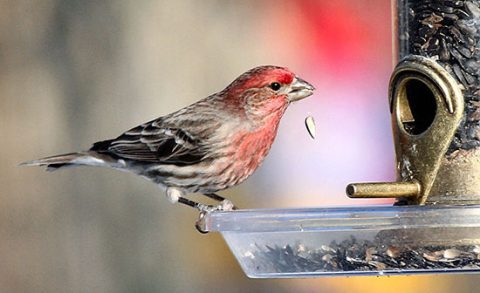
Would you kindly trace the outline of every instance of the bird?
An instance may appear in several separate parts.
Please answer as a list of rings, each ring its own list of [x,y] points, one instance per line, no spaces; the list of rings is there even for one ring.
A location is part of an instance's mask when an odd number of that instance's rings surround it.
[[[281,118],[290,104],[313,94],[315,87],[285,67],[266,65],[255,67],[242,74],[221,91],[211,95],[179,110],[137,126],[112,139],[95,142],[89,150],[52,156],[21,163],[22,166],[46,166],[48,172],[73,166],[97,166],[132,172],[153,182],[163,189],[170,202],[183,204],[207,213],[214,210],[231,210],[236,208],[231,201],[217,194],[217,192],[242,183],[259,167],[267,155],[275,139]],[[220,203],[216,206],[204,204],[188,199],[186,194],[200,193]]]

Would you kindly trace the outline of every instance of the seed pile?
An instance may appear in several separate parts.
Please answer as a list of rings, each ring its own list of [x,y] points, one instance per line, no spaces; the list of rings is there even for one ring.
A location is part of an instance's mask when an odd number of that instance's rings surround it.
[[[425,0],[421,1],[411,0],[404,0],[407,5],[401,5],[403,1],[399,1],[399,20],[407,20],[405,24],[400,23],[399,34],[401,55],[414,54],[432,58],[444,67],[457,81],[462,86],[466,105],[465,109],[467,117],[457,132],[450,148],[449,153],[459,149],[470,149],[480,147],[480,0],[457,1],[453,0]],[[402,40],[408,40],[406,44]]]
[[[319,248],[308,248],[301,244],[287,245],[283,247],[275,246],[255,246],[256,250],[248,252],[244,256],[258,272],[290,273],[309,272],[375,271],[394,270],[414,270],[457,269],[465,269],[476,270],[480,269],[480,246],[469,245],[459,246],[431,246],[418,248],[389,246],[366,240],[358,240],[353,237],[340,243],[333,242],[328,245],[323,245]]]

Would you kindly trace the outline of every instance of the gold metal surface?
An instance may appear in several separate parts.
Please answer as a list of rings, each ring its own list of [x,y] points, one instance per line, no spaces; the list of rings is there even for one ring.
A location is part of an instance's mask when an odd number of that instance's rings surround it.
[[[420,192],[420,185],[416,182],[398,182],[384,183],[377,182],[373,183],[359,183],[349,184],[346,189],[347,195],[351,198],[388,198],[411,197],[417,197]]]
[[[435,62],[427,58],[419,56],[410,56],[398,64],[391,78],[389,94],[392,114],[392,121],[394,141],[396,150],[398,180],[405,181],[417,180],[421,186],[421,191],[418,197],[406,199],[408,204],[424,204],[426,201],[434,182],[442,160],[461,121],[463,115],[464,105],[463,96],[457,83],[444,68]],[[411,108],[405,104],[408,83],[413,80],[422,83],[430,90],[435,100],[436,107],[433,120],[427,129],[418,134],[410,134],[405,127],[405,112]],[[424,99],[426,94],[421,96],[414,92],[410,99]]]
[[[389,97],[397,164],[397,178],[398,182],[361,185],[357,184],[349,185],[357,188],[357,192],[353,192],[353,197],[373,198],[384,197],[401,197],[406,204],[425,204],[433,186],[437,175],[448,148],[463,116],[464,108],[464,102],[462,93],[457,83],[444,68],[431,59],[414,55],[408,56],[399,63],[395,69],[390,80]],[[370,189],[371,194],[367,194],[366,189]],[[416,195],[414,185],[418,186]],[[405,195],[401,195],[403,187]]]
[[[473,149],[469,150],[459,150],[454,152],[450,155],[442,158],[441,165],[427,200],[427,204],[478,204],[480,191],[480,149]]]

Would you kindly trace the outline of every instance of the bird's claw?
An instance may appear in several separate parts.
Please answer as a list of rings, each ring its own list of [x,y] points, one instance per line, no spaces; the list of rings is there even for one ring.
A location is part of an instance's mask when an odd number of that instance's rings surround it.
[[[199,204],[197,207],[197,209],[202,213],[209,213],[215,211],[221,210],[221,206],[220,205],[218,206],[209,205]]]
[[[230,200],[226,199],[222,201],[219,206],[221,206],[221,210],[224,211],[228,211],[237,210],[237,208]]]
[[[196,229],[200,232],[200,233],[205,234],[209,232],[206,228],[205,217],[208,213],[216,211],[230,211],[235,210],[237,209],[233,203],[230,200],[224,199],[218,206],[199,204],[198,203],[197,208],[200,212],[199,216],[195,224]]]
[[[195,223],[195,227],[199,233],[206,234],[209,232],[206,228],[205,217],[205,215],[208,213],[204,211],[201,211],[197,220]]]
[[[209,205],[199,204],[197,205],[197,209],[202,213],[208,213],[216,211],[229,211],[236,210],[237,208],[230,200],[226,199],[225,199],[218,205]]]

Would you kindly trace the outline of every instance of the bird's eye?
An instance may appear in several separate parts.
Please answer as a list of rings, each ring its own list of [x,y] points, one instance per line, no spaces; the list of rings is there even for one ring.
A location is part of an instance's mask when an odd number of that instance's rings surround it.
[[[281,88],[281,84],[277,82],[274,82],[269,85],[269,86],[272,90],[277,91]]]

